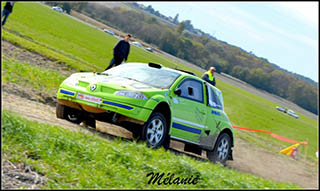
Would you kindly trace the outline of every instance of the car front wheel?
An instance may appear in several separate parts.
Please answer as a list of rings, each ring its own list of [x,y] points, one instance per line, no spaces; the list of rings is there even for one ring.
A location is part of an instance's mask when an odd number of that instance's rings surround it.
[[[231,151],[231,139],[229,135],[225,133],[224,133],[220,135],[217,141],[213,150],[214,151],[207,151],[207,156],[209,160],[215,163],[220,163],[224,165],[225,165],[226,162]]]
[[[78,124],[80,124],[82,120],[81,111],[77,110],[78,109],[71,108],[67,106],[57,103],[56,108],[56,114],[57,118],[64,119],[65,119],[71,122]]]
[[[81,111],[73,108],[69,108],[68,106],[66,114],[66,119],[71,122],[76,124],[80,124],[82,121],[83,120],[81,115]]]
[[[167,133],[167,123],[165,118],[161,113],[157,112],[154,112],[150,117],[148,121],[144,124],[142,134],[142,139],[146,141],[148,143],[146,144],[150,146],[153,148],[157,148],[163,145],[166,139]]]

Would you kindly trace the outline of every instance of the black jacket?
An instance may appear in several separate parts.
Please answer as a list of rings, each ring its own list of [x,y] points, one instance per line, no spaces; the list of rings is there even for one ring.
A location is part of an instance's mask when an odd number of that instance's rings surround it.
[[[12,3],[12,6],[10,2],[6,2],[4,9],[8,10],[11,14],[14,3]]]
[[[209,78],[208,74],[206,72],[202,77],[202,79],[211,84],[212,84],[214,87],[216,83],[215,80],[215,76],[213,76],[213,81],[210,81]]]
[[[129,54],[130,48],[130,44],[127,42],[123,40],[120,40],[116,45],[113,50],[114,57],[118,58],[127,60]]]

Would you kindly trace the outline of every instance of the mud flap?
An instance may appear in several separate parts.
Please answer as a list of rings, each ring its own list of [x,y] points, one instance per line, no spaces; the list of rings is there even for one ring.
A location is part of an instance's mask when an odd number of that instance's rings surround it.
[[[233,149],[231,148],[228,158],[228,160],[233,160]]]
[[[218,137],[218,133],[217,133],[213,135],[203,136],[200,137],[200,147],[207,150],[213,150],[215,143]]]

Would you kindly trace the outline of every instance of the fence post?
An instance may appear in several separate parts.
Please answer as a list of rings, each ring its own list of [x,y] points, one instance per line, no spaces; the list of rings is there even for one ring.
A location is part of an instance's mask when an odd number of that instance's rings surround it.
[[[306,162],[307,160],[307,151],[309,142],[309,139],[307,137],[307,142],[308,144],[304,146],[306,147],[305,150],[305,157],[304,158]]]

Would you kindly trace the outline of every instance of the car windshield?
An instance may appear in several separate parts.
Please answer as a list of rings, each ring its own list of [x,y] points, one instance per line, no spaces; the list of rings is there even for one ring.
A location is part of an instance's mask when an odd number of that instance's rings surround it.
[[[102,72],[104,74],[110,75],[112,76],[121,77],[129,79],[143,83],[153,87],[166,89],[170,88],[170,87],[173,83],[180,75],[179,73],[168,70],[162,68],[160,69],[152,67],[150,67],[146,64],[131,64],[127,63],[129,64],[122,64],[116,67],[114,67],[106,71]]]

